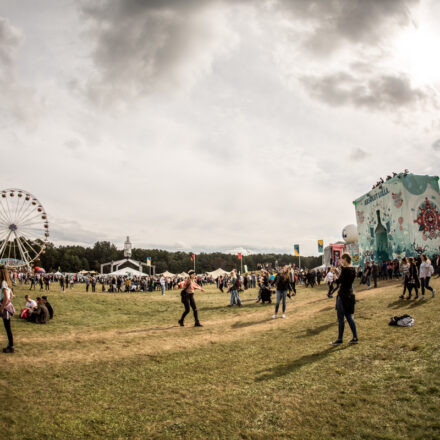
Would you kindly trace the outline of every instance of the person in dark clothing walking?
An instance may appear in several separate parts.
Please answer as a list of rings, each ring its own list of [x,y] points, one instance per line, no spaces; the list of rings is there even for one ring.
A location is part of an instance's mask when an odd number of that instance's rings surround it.
[[[343,340],[344,327],[346,318],[353,335],[353,339],[348,342],[351,344],[358,344],[358,339],[356,325],[353,318],[355,307],[355,296],[353,292],[353,283],[356,277],[356,273],[354,268],[351,263],[351,256],[345,252],[341,258],[342,265],[341,272],[336,282],[339,287],[338,295],[336,299],[336,309],[339,326],[338,339],[332,342],[331,345],[338,345],[342,344]]]
[[[192,308],[194,316],[195,322],[194,327],[202,327],[202,325],[199,321],[197,307],[194,298],[194,290],[199,290],[203,292],[206,291],[202,288],[194,281],[195,277],[195,271],[191,269],[188,273],[189,275],[184,284],[183,289],[181,293],[181,300],[185,308],[180,320],[178,322],[180,326],[184,327],[184,320],[186,316],[190,311],[190,307]]]
[[[420,281],[418,275],[418,271],[416,263],[413,257],[408,258],[409,264],[409,269],[407,286],[408,288],[408,297],[404,298],[407,300],[410,300],[412,295],[412,290],[415,289],[415,299],[419,298],[418,297],[418,290],[420,286]]]

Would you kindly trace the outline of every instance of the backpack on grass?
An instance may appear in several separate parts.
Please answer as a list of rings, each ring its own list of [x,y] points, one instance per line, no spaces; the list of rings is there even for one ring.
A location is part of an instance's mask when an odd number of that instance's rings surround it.
[[[410,327],[414,325],[414,318],[407,314],[400,316],[395,316],[390,319],[389,324],[391,326],[395,326]]]

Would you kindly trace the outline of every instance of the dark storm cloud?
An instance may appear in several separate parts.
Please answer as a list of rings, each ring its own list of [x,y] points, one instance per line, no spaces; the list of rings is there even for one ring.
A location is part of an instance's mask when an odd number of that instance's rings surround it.
[[[396,109],[403,107],[407,107],[424,101],[428,98],[424,91],[412,87],[409,79],[405,76],[380,75],[369,79],[343,72],[317,77],[303,77],[302,82],[308,90],[312,96],[332,106],[352,105],[356,107],[364,107],[377,110]]]
[[[207,0],[203,1],[189,0],[110,0],[98,2],[83,2],[82,7],[83,16],[87,19],[90,39],[93,44],[93,60],[99,70],[100,78],[92,83],[88,90],[91,97],[99,101],[103,94],[116,95],[123,93],[142,94],[156,87],[158,83],[170,78],[179,78],[180,65],[191,63],[191,57],[199,55],[201,50],[210,51],[209,46],[199,47],[198,42],[211,39],[209,23],[204,22],[204,13],[212,8],[226,6],[230,8],[244,5],[266,11],[280,13],[295,21],[306,23],[309,29],[305,34],[304,46],[315,54],[329,54],[345,43],[353,45],[374,45],[383,39],[397,26],[407,25],[410,20],[409,8],[417,4],[418,0],[282,0],[272,2],[256,2],[249,0]]]

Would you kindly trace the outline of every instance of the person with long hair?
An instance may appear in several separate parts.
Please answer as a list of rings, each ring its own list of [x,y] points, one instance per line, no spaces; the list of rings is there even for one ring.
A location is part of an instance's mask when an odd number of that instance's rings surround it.
[[[277,296],[275,308],[275,312],[272,318],[276,319],[281,301],[282,299],[282,318],[286,318],[285,312],[286,310],[286,302],[287,292],[289,289],[292,290],[292,287],[290,281],[290,268],[286,265],[276,276],[274,282],[275,287],[276,285],[276,292]]]
[[[185,280],[181,294],[181,301],[185,308],[180,320],[178,322],[180,326],[184,327],[184,320],[186,316],[190,311],[190,307],[192,308],[194,316],[195,322],[194,327],[203,327],[199,320],[197,307],[194,298],[194,291],[199,290],[203,292],[206,291],[202,288],[194,281],[195,277],[195,271],[193,270],[188,271],[189,277]]]
[[[353,283],[356,277],[356,272],[351,263],[351,257],[348,253],[344,253],[341,258],[341,263],[342,265],[340,274],[336,282],[339,288],[338,295],[336,299],[336,308],[338,321],[339,325],[338,330],[338,339],[332,342],[331,345],[338,345],[342,344],[343,340],[344,327],[346,318],[354,337],[348,342],[351,344],[358,344],[358,339],[356,325],[354,321],[355,300],[355,296],[353,292]]]
[[[8,346],[2,349],[4,353],[14,353],[14,345],[12,332],[11,327],[11,317],[16,312],[11,302],[12,296],[12,285],[10,279],[9,274],[6,268],[0,268],[0,313],[2,317],[4,325],[8,339]]]
[[[407,260],[406,257],[403,257],[401,263],[401,268],[403,280],[403,292],[401,296],[399,296],[400,299],[404,299],[406,291],[406,290],[410,291],[409,290],[408,284],[410,276],[409,275],[410,265]]]

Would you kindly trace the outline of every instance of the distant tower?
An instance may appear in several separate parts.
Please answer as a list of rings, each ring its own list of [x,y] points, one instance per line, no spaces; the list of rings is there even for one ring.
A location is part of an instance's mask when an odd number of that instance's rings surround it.
[[[129,236],[127,236],[127,238],[124,244],[124,257],[126,258],[130,258],[132,254],[132,245],[129,239]]]

